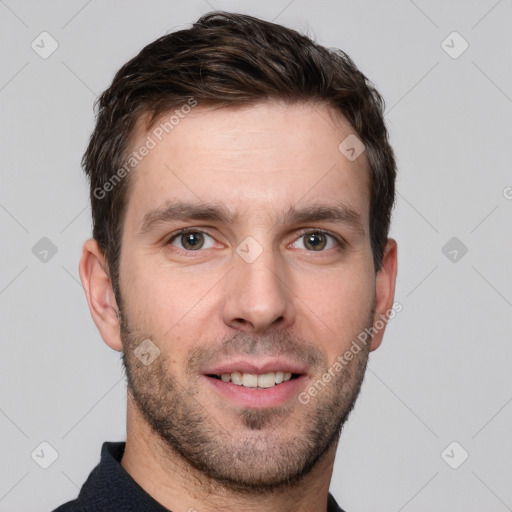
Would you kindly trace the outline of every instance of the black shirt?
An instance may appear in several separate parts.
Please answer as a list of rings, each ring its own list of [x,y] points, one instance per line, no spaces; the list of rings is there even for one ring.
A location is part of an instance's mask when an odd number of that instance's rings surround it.
[[[77,499],[63,504],[52,512],[171,512],[166,508],[162,506],[137,484],[120,463],[125,450],[125,442],[104,442],[102,447],[100,463],[93,469],[83,486]],[[339,507],[333,497],[329,493],[327,512],[344,512]]]

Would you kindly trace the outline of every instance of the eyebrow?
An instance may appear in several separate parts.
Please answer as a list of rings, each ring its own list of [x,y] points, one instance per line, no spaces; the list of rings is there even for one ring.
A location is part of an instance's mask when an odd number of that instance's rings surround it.
[[[362,217],[357,211],[342,204],[338,206],[328,206],[321,204],[315,204],[302,208],[298,209],[292,206],[284,215],[283,221],[292,224],[310,223],[322,221],[345,224],[358,234],[365,235],[364,223]]]
[[[176,201],[166,203],[163,207],[150,210],[145,214],[140,232],[141,236],[159,225],[178,220],[205,220],[229,223],[233,223],[237,216],[229,211],[223,206],[217,204],[201,203],[192,203]]]
[[[175,221],[195,220],[212,221],[230,224],[236,221],[238,214],[230,211],[225,206],[215,203],[194,203],[178,201],[166,202],[162,207],[148,211],[144,216],[139,234],[142,235],[152,230],[160,225]],[[313,204],[302,208],[290,207],[284,214],[280,215],[276,223],[287,223],[291,224],[312,223],[322,221],[345,224],[360,236],[365,234],[364,224],[361,216],[357,211],[342,204],[335,206],[329,206],[322,204]]]

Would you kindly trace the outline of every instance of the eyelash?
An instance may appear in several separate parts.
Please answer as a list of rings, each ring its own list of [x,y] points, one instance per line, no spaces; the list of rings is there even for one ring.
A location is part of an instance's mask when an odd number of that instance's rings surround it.
[[[336,242],[338,250],[346,246],[346,241],[338,235],[336,235],[326,230],[306,228],[306,229],[300,231],[299,236],[295,239],[293,243],[294,243],[304,236],[311,234],[322,234],[328,236]],[[171,245],[172,242],[184,234],[191,233],[201,233],[209,236],[213,239],[213,236],[206,232],[202,230],[195,228],[184,228],[174,233],[167,241],[165,245]],[[195,251],[188,250],[184,249],[176,248],[177,250],[188,253],[201,252],[201,250]],[[321,253],[327,251],[307,251],[311,253],[317,252]]]
[[[166,245],[168,245],[179,237],[185,234],[190,233],[199,233],[207,235],[213,238],[209,233],[203,230],[195,228],[184,228],[176,232],[170,237],[166,243]]]
[[[294,242],[307,235],[312,234],[322,234],[327,236],[334,240],[338,247],[336,249],[340,249],[345,247],[346,243],[344,239],[338,235],[325,230],[319,229],[315,229],[307,228],[301,231],[300,230],[300,235],[296,238]],[[307,251],[314,254],[315,251]],[[327,252],[325,251],[316,251],[318,252]]]

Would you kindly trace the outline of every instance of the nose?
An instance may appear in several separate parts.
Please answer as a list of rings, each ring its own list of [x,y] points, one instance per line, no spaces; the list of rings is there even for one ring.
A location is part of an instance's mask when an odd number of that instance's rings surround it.
[[[234,267],[227,276],[224,290],[225,296],[223,307],[223,317],[225,324],[240,331],[258,333],[262,333],[275,328],[286,328],[293,324],[296,315],[290,278],[286,272],[285,264],[269,250],[264,251],[255,261],[249,263],[235,253],[234,258]]]

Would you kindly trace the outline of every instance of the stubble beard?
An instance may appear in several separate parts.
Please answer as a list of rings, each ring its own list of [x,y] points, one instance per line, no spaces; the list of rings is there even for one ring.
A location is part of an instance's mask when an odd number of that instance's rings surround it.
[[[133,351],[143,339],[152,337],[139,335],[140,331],[132,327],[124,316],[120,316],[123,347],[122,361],[127,378],[128,390],[140,412],[152,430],[170,451],[208,480],[234,492],[249,494],[269,493],[296,486],[308,475],[326,453],[337,443],[343,427],[353,408],[360,390],[368,360],[369,346],[363,346],[358,354],[331,379],[306,405],[295,399],[283,406],[270,409],[245,409],[240,411],[233,425],[221,424],[206,412],[197,390],[198,368],[213,357],[218,356],[219,352],[241,355],[265,354],[276,355],[280,353],[297,356],[315,370],[312,382],[317,382],[329,369],[325,356],[313,345],[282,331],[256,338],[246,333],[240,333],[220,345],[196,347],[189,355],[187,366],[188,381],[181,384],[171,372],[169,361],[163,350],[158,358],[147,367],[133,355]],[[289,415],[303,410],[298,421],[289,423],[288,429],[283,429]],[[373,309],[363,329],[372,325]]]

